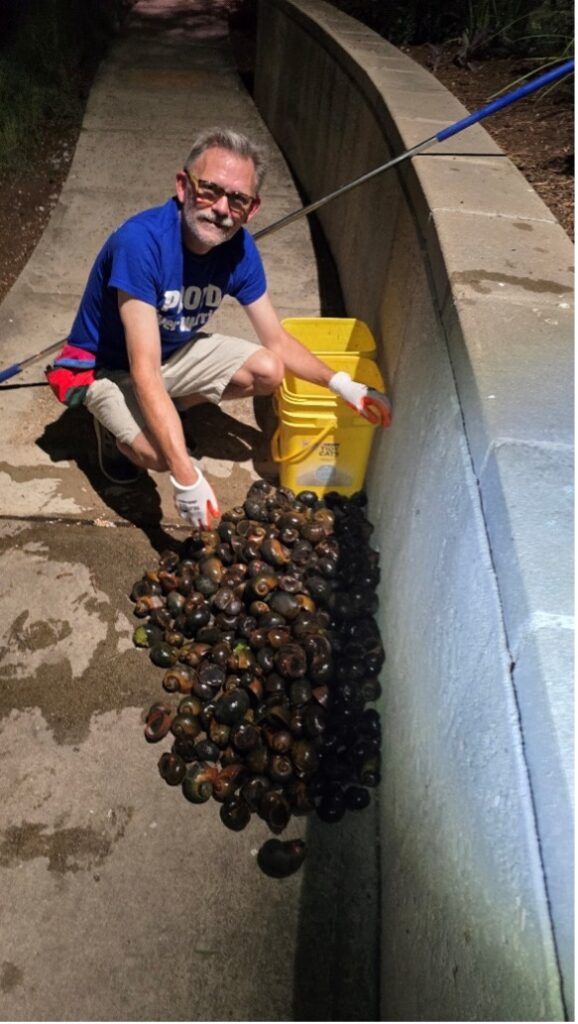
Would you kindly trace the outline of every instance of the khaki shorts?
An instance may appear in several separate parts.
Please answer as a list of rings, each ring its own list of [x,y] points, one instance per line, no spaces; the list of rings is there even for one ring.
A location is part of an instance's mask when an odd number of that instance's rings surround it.
[[[173,399],[199,393],[214,404],[219,404],[225,389],[234,375],[260,346],[244,339],[217,334],[198,334],[196,338],[173,354],[162,366],[162,375],[167,392]],[[123,443],[130,445],[138,434],[145,429],[145,422],[133,389],[130,373],[123,370],[100,370],[95,381],[88,388],[84,404],[95,417]]]

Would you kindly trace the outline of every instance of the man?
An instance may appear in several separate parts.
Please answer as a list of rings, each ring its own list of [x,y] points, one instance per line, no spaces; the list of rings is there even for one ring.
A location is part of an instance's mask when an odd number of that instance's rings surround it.
[[[179,412],[199,403],[271,394],[281,382],[286,368],[301,378],[330,388],[367,418],[389,420],[387,397],[354,382],[348,374],[332,370],[283,329],[269,297],[262,262],[246,226],[260,208],[259,192],[265,171],[263,153],[244,136],[228,129],[216,128],[200,133],[176,181],[176,195],[161,207],[144,211],[129,219],[110,236],[94,263],[67,345],[47,376],[56,391],[62,374],[69,374],[58,396],[70,405],[81,399],[94,417],[101,469],[114,482],[130,483],[141,470],[169,471],[177,510],[194,527],[208,527],[220,514],[216,494],[187,451]],[[261,344],[203,331],[225,294],[234,295],[243,306]]]

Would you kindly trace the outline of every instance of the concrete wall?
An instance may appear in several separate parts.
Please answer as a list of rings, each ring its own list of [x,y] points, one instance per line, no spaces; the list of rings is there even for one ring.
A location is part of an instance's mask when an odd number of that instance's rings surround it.
[[[573,1014],[572,870],[572,396],[571,243],[548,209],[479,125],[326,206],[318,215],[338,268],[348,314],[367,320],[376,335],[394,409],[394,423],[374,446],[367,483],[382,567],[381,624],[388,657],[383,681],[384,767],[380,796],[382,811],[382,1016],[388,1020],[559,1020]],[[321,0],[266,0],[260,7],[256,102],[311,201],[353,179],[465,115],[464,109],[436,80],[380,37]]]

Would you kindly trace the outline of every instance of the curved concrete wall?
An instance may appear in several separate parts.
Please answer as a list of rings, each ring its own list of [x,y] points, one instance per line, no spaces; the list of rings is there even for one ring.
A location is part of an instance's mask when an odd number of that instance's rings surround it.
[[[384,677],[384,779],[380,792],[382,811],[382,1013],[386,1020],[558,1020],[572,1014],[572,569],[572,245],[556,220],[486,132],[478,126],[326,206],[318,215],[339,271],[347,312],[368,322],[379,339],[381,364],[392,396],[395,422],[374,447],[368,475],[371,513],[382,561],[381,615],[388,660]],[[381,38],[321,0],[269,0],[261,3],[256,84],[257,105],[312,201],[463,117],[466,111],[435,79]]]

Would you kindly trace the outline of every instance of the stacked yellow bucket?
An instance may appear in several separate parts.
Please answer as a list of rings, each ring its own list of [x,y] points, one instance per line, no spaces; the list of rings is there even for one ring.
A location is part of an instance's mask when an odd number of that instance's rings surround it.
[[[375,426],[359,415],[329,390],[302,380],[288,371],[275,399],[279,423],[272,440],[272,457],[279,466],[280,484],[295,491],[310,490],[320,496],[331,490],[349,496],[363,487]],[[290,318],[283,321],[285,329],[313,352],[336,372],[342,370],[350,374],[354,380],[383,392],[385,383],[375,362],[376,351],[375,340],[367,325],[360,320],[341,318]]]

